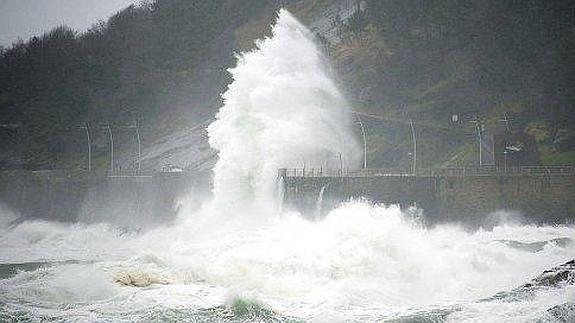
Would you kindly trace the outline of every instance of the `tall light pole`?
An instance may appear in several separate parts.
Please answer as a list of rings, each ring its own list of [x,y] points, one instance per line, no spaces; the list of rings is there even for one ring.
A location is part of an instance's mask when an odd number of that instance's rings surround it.
[[[138,145],[138,155],[137,159],[138,169],[138,173],[140,173],[141,169],[141,141],[138,124],[136,120],[133,125],[129,127],[135,129],[136,136]]]
[[[414,126],[414,124],[411,118],[409,120],[412,135],[413,147],[413,157],[412,172],[414,176],[416,174],[417,158],[417,145],[416,134]]]
[[[92,151],[91,138],[89,128],[87,121],[84,126],[80,127],[80,128],[85,130],[86,135],[87,139],[88,155],[88,172],[91,172],[92,168]]]
[[[362,134],[363,144],[363,168],[366,169],[367,167],[367,145],[365,128],[362,121],[360,117],[357,113],[354,112],[354,114],[360,126]]]
[[[478,138],[479,148],[479,165],[481,166],[483,165],[482,158],[482,130],[483,125],[482,125],[481,121],[477,115],[476,115],[474,120],[470,121],[470,122],[475,124],[477,137]]]
[[[114,170],[114,146],[113,135],[112,130],[109,123],[107,123],[105,127],[106,128],[109,135],[110,143],[110,167],[111,173],[113,176]]]

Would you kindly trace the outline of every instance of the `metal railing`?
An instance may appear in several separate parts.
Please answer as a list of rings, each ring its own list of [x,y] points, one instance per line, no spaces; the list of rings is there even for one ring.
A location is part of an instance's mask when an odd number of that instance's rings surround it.
[[[559,166],[498,166],[490,165],[488,166],[454,167],[434,170],[437,175],[448,176],[481,176],[504,175],[550,175],[571,174],[575,174],[575,168],[573,165]]]
[[[289,169],[283,169],[285,172],[285,176],[290,177],[341,177],[346,175],[346,170],[342,170],[336,169],[308,168],[291,168]]]
[[[506,167],[500,166],[488,165],[486,166],[475,166],[455,167],[428,169],[419,169],[414,174],[411,169],[401,168],[370,168],[358,170],[340,169],[306,168],[292,168],[279,170],[279,175],[289,177],[368,177],[391,176],[452,176],[456,177],[467,176],[492,176],[503,175],[507,176],[520,175],[546,176],[551,175],[575,175],[575,165],[555,166],[511,166]]]
[[[294,177],[365,177],[388,176],[414,176],[409,169],[373,168],[364,169],[360,170],[340,169],[305,168],[304,168],[291,168],[287,169],[279,169],[279,176]],[[430,173],[426,174],[423,169],[417,173],[418,176],[433,175]]]

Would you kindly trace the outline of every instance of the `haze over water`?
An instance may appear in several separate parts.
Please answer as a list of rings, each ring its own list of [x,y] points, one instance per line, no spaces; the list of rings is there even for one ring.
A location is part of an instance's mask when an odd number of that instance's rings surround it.
[[[538,226],[500,223],[491,230],[467,231],[455,225],[426,228],[418,219],[416,209],[403,212],[394,206],[373,205],[365,201],[351,201],[332,211],[321,221],[311,223],[295,212],[280,212],[275,197],[275,182],[278,167],[323,167],[335,154],[342,153],[348,165],[356,165],[358,153],[346,104],[308,30],[286,11],[281,10],[272,37],[258,43],[258,49],[239,56],[237,66],[231,71],[234,81],[223,95],[225,103],[209,128],[210,144],[220,152],[214,171],[213,198],[198,211],[191,211],[184,201],[176,224],[141,233],[127,233],[111,224],[60,224],[29,220],[16,226],[5,225],[18,216],[2,210],[0,226],[0,259],[2,274],[0,282],[0,320],[107,322],[189,321],[196,322],[310,321],[315,322],[371,321],[508,322],[523,322],[542,318],[550,307],[575,300],[575,288],[568,286],[536,290],[531,296],[514,299],[486,299],[501,291],[508,291],[527,282],[545,270],[575,258],[575,228],[568,226]],[[143,287],[125,286],[117,282],[127,277]]]

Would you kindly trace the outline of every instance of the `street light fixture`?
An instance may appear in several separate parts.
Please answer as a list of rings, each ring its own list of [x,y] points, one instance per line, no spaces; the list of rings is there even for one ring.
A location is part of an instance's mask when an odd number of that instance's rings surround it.
[[[367,148],[366,133],[364,125],[358,113],[354,112],[354,114],[360,126],[362,134],[363,144],[363,168],[366,169],[367,167]]]
[[[111,175],[113,175],[114,171],[114,143],[112,130],[109,123],[108,122],[104,128],[108,131],[110,142],[110,167]]]
[[[142,172],[141,171],[141,140],[139,130],[138,122],[136,120],[133,125],[128,127],[129,128],[135,129],[136,136],[138,145],[138,155],[137,159],[138,169],[138,173]]]
[[[89,124],[86,122],[83,127],[82,125],[80,128],[85,130],[86,137],[87,137],[88,157],[88,172],[91,173],[92,169],[92,149],[91,138],[89,128]]]
[[[409,120],[412,135],[413,147],[413,155],[412,174],[414,175],[416,174],[417,158],[417,145],[416,134],[414,126],[414,124],[411,118]]]
[[[470,122],[475,124],[477,137],[478,138],[479,148],[479,166],[483,166],[482,157],[482,137],[483,125],[480,119],[477,115],[475,115],[475,119],[471,121]]]

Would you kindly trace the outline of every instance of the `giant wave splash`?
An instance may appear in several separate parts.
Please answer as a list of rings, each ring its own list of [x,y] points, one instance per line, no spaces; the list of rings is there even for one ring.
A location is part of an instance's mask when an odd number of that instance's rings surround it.
[[[330,157],[341,152],[352,166],[356,147],[344,98],[327,71],[325,62],[305,27],[285,10],[280,12],[271,37],[258,43],[256,50],[239,56],[237,66],[231,70],[234,81],[224,95],[225,103],[209,130],[210,142],[219,152],[219,159],[214,170],[214,198],[197,212],[182,211],[177,224],[140,234],[125,233],[109,225],[58,224],[47,222],[25,222],[13,228],[0,225],[0,320],[24,320],[144,322],[161,320],[210,322],[295,321],[335,322],[339,321],[508,322],[535,320],[545,316],[547,309],[575,300],[575,289],[570,285],[534,291],[529,297],[513,301],[487,298],[497,293],[520,286],[545,270],[575,257],[575,228],[567,226],[536,226],[516,224],[501,224],[490,230],[468,232],[456,226],[424,227],[415,216],[394,206],[373,205],[364,201],[349,201],[329,213],[323,221],[310,222],[293,212],[281,212],[274,201],[274,183],[278,167],[329,167]]]
[[[348,166],[356,165],[357,148],[344,98],[327,71],[326,64],[321,52],[315,45],[309,31],[284,9],[280,13],[271,38],[256,42],[257,50],[239,55],[237,66],[230,70],[234,81],[223,95],[224,105],[216,116],[216,120],[208,128],[210,144],[218,153],[218,160],[214,169],[214,204],[234,210],[240,203],[242,208],[249,207],[246,203],[256,203],[259,208],[268,206],[273,200],[274,184],[278,167],[326,167],[337,154],[341,153]]]

